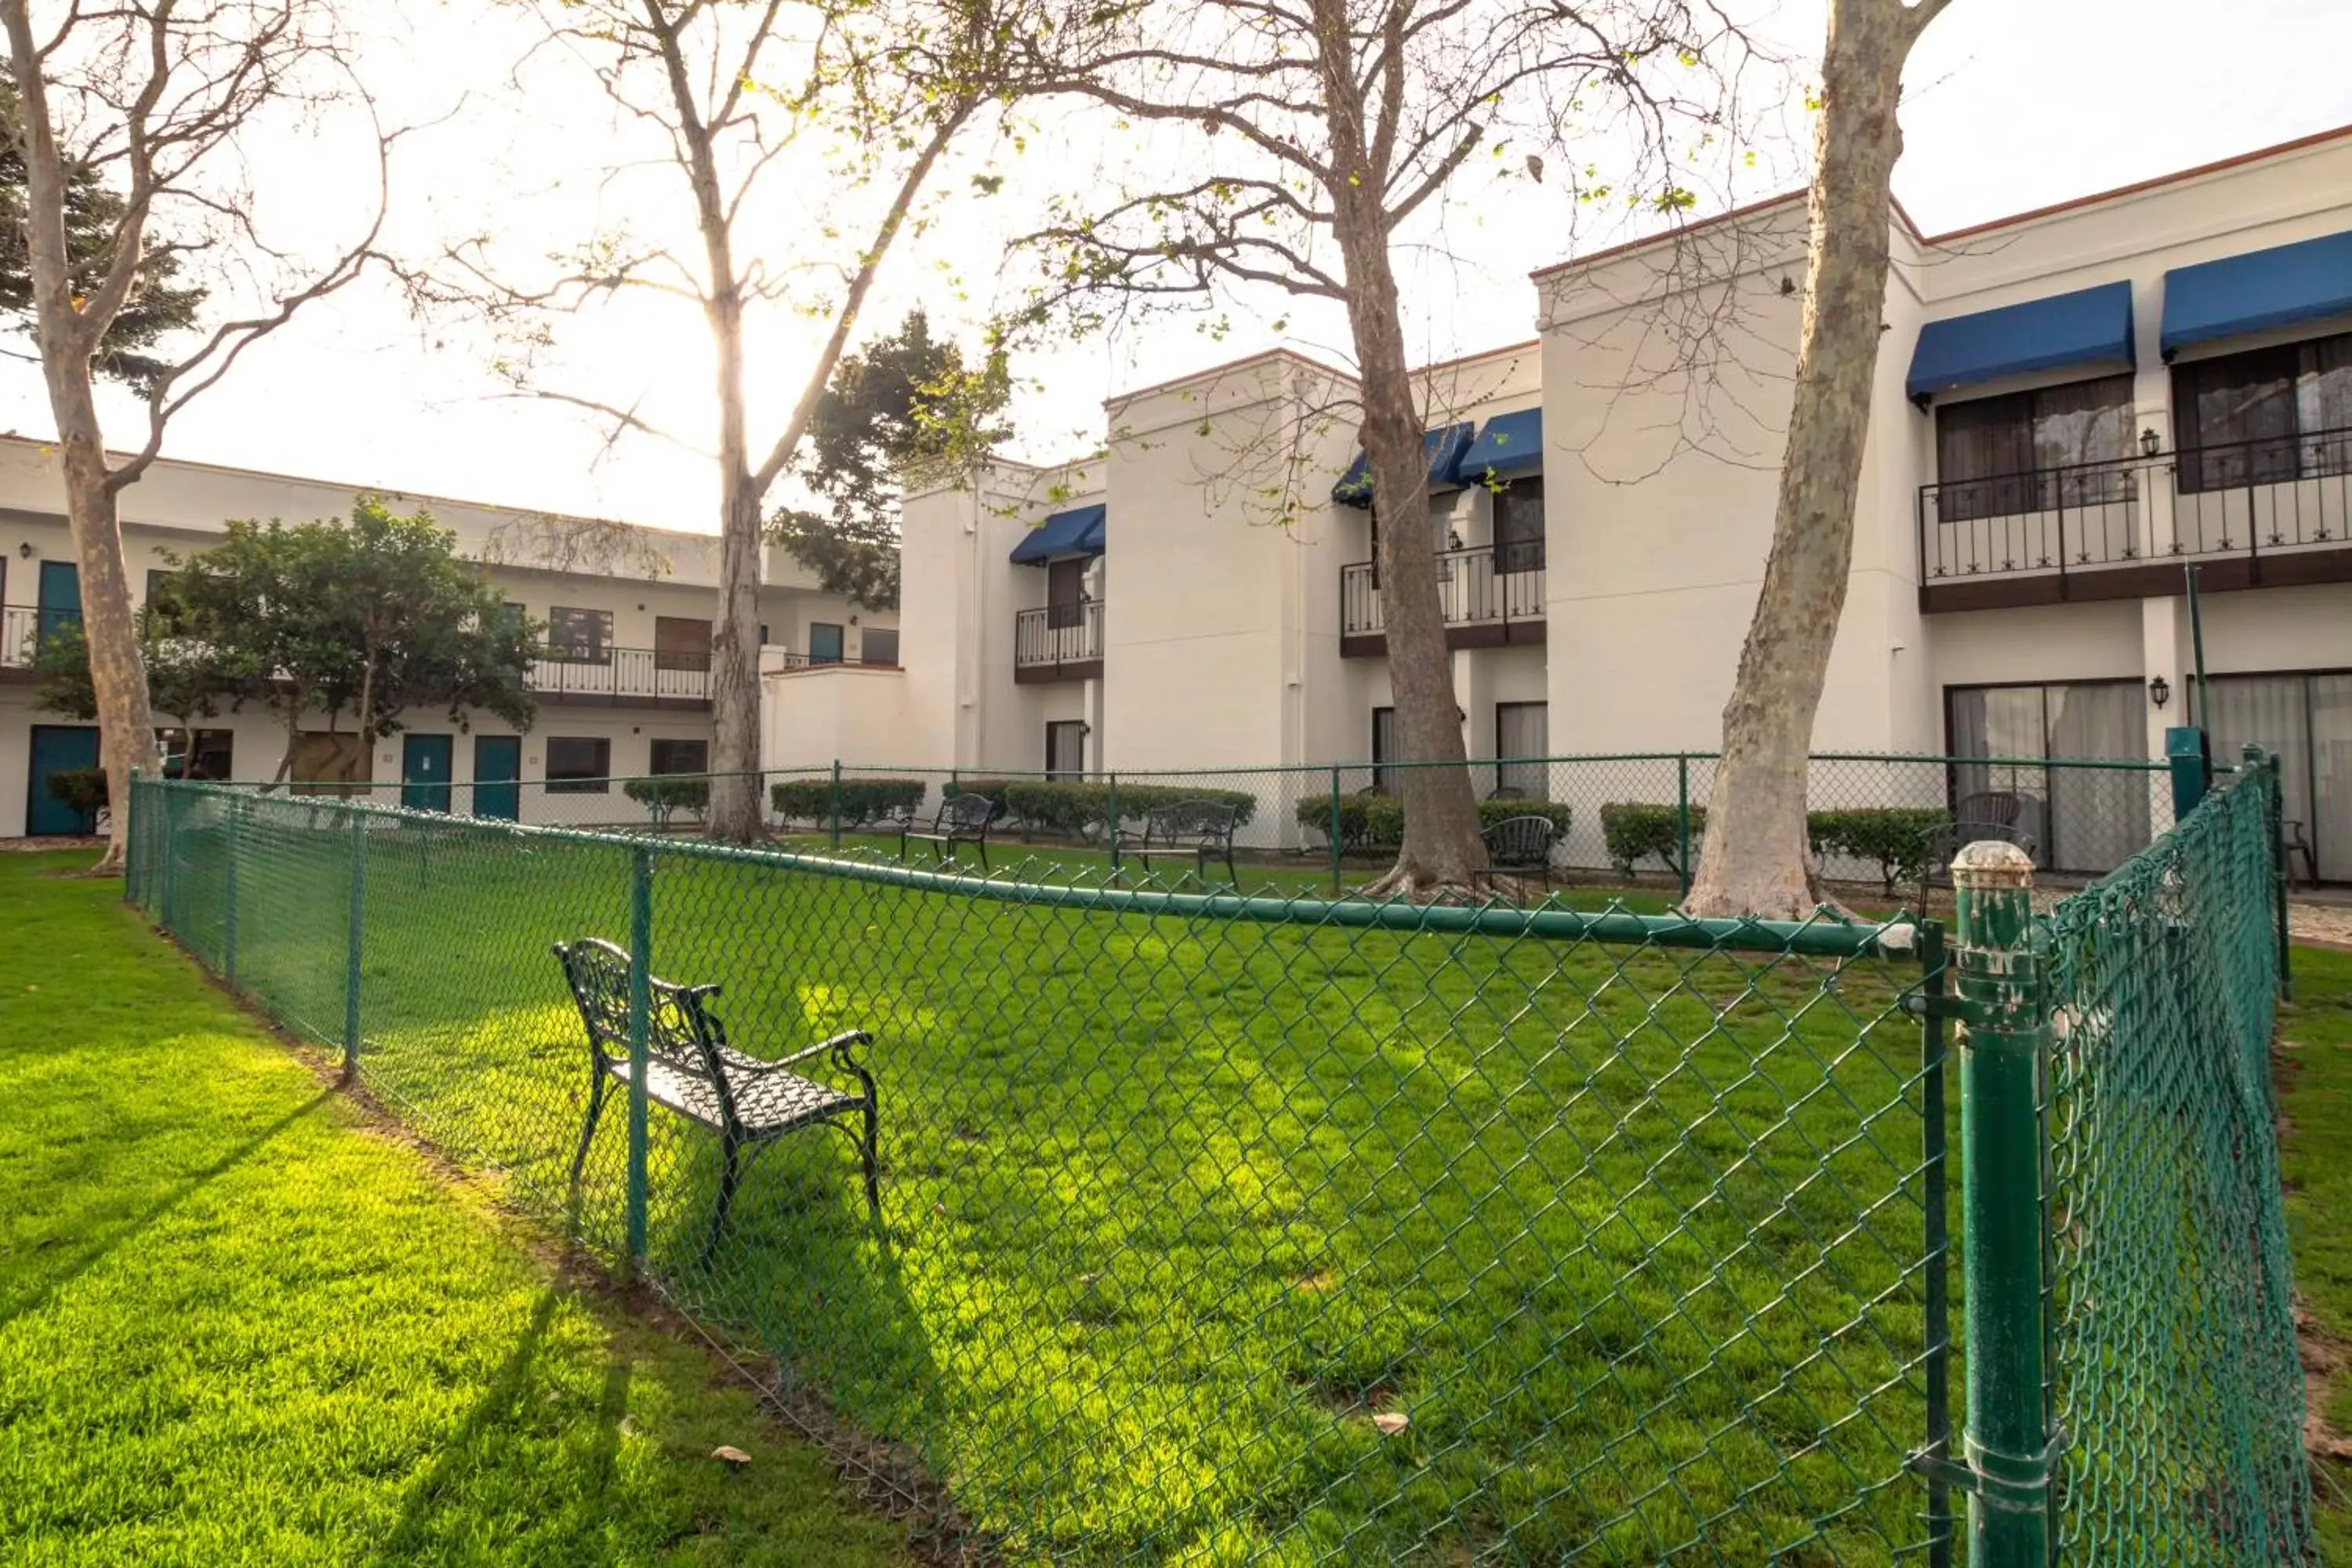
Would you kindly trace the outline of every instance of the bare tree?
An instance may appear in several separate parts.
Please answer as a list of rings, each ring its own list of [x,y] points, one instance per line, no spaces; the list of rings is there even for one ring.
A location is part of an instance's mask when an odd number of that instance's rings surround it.
[[[800,447],[893,246],[921,222],[934,174],[956,142],[1018,89],[1019,61],[1054,58],[1050,15],[1013,0],[571,0],[546,5],[546,37],[522,68],[551,54],[589,75],[625,124],[651,128],[649,149],[633,148],[602,177],[614,189],[648,170],[666,175],[693,233],[674,244],[612,226],[587,237],[549,276],[525,277],[488,236],[453,248],[438,268],[410,279],[420,305],[475,308],[523,341],[550,342],[555,318],[628,293],[670,297],[697,307],[714,342],[715,428],[707,443],[656,426],[630,390],[564,387],[528,353],[502,362],[520,393],[583,409],[607,422],[612,440],[632,433],[670,439],[712,459],[719,478],[719,567],[712,654],[715,778],[707,821],[711,836],[745,842],[761,831],[757,605],[766,500]],[[756,432],[745,374],[755,357],[779,358],[809,320],[829,323],[789,408]],[[826,191],[814,221],[786,222],[761,196],[793,180]]]
[[[362,270],[383,219],[383,166],[394,137],[382,133],[357,87],[331,7],[321,0],[212,0],[194,7],[165,0],[102,7],[0,0],[11,87],[7,134],[22,164],[21,221],[30,322],[57,429],[110,799],[127,803],[129,771],[154,759],[153,727],[121,540],[117,498],[152,465],[171,418],[228,374],[249,347]],[[341,100],[366,112],[377,157],[374,219],[349,247],[304,262],[267,235],[247,174],[249,154],[295,118]],[[110,458],[101,429],[92,378],[110,368],[109,331],[177,273],[184,284],[201,264],[214,300],[247,298],[251,307],[195,333],[180,354],[158,347],[135,380],[146,402],[147,429],[137,451]],[[111,193],[94,234],[75,197],[95,181]],[[128,844],[128,810],[116,810],[102,870],[119,867]]]
[[[1465,756],[1446,642],[1428,504],[1427,399],[1410,365],[1396,253],[1428,229],[1449,188],[1481,153],[1499,153],[1516,124],[1601,162],[1647,166],[1615,188],[1671,209],[1684,199],[1664,151],[1685,152],[1723,123],[1712,59],[1745,43],[1706,0],[1183,0],[1125,13],[1121,40],[1059,86],[1137,121],[1177,124],[1197,133],[1185,177],[1064,204],[1055,224],[1032,238],[1050,255],[1045,304],[1092,298],[1180,301],[1266,287],[1344,310],[1359,382],[1360,435],[1380,521],[1378,565],[1400,749],[1411,760],[1461,763]],[[1397,770],[1406,824],[1398,860],[1374,894],[1436,898],[1465,895],[1485,856],[1468,768],[1444,765]],[[1565,178],[1598,165],[1574,155],[1563,161]],[[1542,178],[1541,154],[1524,157],[1529,177]]]
[[[1801,918],[1818,904],[1810,867],[1806,817],[1809,745],[1848,587],[1854,516],[1887,282],[1892,171],[1901,150],[1898,111],[1903,69],[1914,43],[1950,0],[1832,0],[1823,60],[1815,171],[1809,195],[1810,253],[1805,279],[1794,396],[1766,574],[1723,721],[1723,742],[1701,861],[1685,906],[1694,914]]]

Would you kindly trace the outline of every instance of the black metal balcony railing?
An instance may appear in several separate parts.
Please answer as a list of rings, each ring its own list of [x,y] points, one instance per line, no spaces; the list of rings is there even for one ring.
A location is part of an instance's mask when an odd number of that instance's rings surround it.
[[[80,624],[79,609],[14,605],[0,607],[0,668],[28,669],[36,663],[41,638],[56,627]]]
[[[1103,601],[1087,600],[1015,612],[1014,662],[1016,669],[1097,663],[1103,658]]]
[[[2246,556],[2345,544],[2352,539],[2352,430],[2331,430],[1923,486],[1918,497],[1921,580],[1929,584],[1972,577],[2056,574],[2177,559]]]
[[[528,668],[527,683],[534,692],[568,698],[604,699],[618,703],[632,700],[709,701],[711,694],[710,660],[708,653],[604,647],[548,649]]]
[[[1541,621],[1545,616],[1545,552],[1540,541],[1502,546],[1483,546],[1437,552],[1440,599],[1446,626],[1504,626]],[[1377,635],[1384,631],[1384,613],[1375,562],[1347,564],[1341,569],[1341,633],[1347,637]]]

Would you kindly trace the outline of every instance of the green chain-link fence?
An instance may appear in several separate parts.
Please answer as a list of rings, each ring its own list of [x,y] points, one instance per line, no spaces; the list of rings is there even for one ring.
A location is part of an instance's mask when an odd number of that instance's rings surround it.
[[[655,1284],[773,1386],[781,1410],[982,1550],[1023,1562],[1208,1563],[1951,1561],[1967,1451],[1950,1430],[1948,1238],[1963,1211],[1947,1187],[1943,931],[1930,923],[1695,921],[1666,914],[1375,904],[1241,879],[1248,894],[1205,889],[1192,865],[1108,866],[1076,845],[1001,845],[990,876],[902,865],[827,820],[804,852],[727,850],[677,837],[572,832],[218,786],[142,782],[134,789],[131,896],[213,969],[290,1027],[349,1057],[362,1084],[443,1150],[501,1175],[514,1198]],[[2097,1387],[2137,1396],[2068,1359],[2130,1282],[2087,1284],[2103,1254],[2063,1230],[2106,1188],[2078,1153],[2079,1058],[2053,1094],[2060,1420]],[[723,1077],[751,1120],[810,1100],[759,1069],[852,1029],[872,1040],[782,1069],[856,1095],[859,1064],[879,1082],[879,1217],[867,1215],[855,1112],[745,1146],[664,1104]],[[587,1141],[593,1057],[552,947],[586,936],[622,949],[609,1111]],[[737,1056],[694,1056],[655,979],[724,988],[703,1003]],[[2216,943],[2210,962],[2241,990],[2269,984],[2270,952]],[[2029,1137],[1997,1178],[2037,1200],[2042,1149]],[[2273,1174],[2268,1230],[2236,1241],[2284,1281]],[[2084,1540],[2157,1540],[2113,1502]],[[2221,1561],[2294,1561],[2284,1529]],[[2068,1521],[2088,1521],[2092,1483],[2067,1470]],[[2206,1438],[2165,1437],[2158,1451],[2212,1458]]]

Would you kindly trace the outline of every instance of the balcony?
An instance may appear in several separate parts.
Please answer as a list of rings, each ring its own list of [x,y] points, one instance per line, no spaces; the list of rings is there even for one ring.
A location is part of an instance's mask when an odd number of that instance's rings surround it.
[[[2183,563],[2198,563],[2203,591],[2352,581],[2352,430],[2337,429],[1922,487],[1917,508],[1922,612],[2165,595],[2181,592]]]
[[[79,624],[79,609],[39,608],[35,606],[11,605],[0,608],[0,674],[17,680],[31,679],[43,633],[60,626]]]
[[[1544,545],[1538,540],[1500,547],[1484,546],[1442,552],[1436,554],[1440,598],[1449,648],[1543,644],[1546,639],[1546,578]],[[1346,564],[1340,571],[1342,657],[1383,657],[1386,651],[1384,608],[1374,562]]]
[[[706,652],[609,647],[546,650],[527,668],[526,684],[535,696],[550,705],[624,706],[701,711],[709,710],[711,699],[710,659]]]
[[[1103,603],[1093,599],[1016,612],[1014,626],[1014,677],[1017,684],[1099,679],[1103,671]]]

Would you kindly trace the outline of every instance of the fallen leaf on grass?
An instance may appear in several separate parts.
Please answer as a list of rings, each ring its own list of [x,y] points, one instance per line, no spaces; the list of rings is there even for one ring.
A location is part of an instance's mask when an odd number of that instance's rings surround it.
[[[1408,1415],[1402,1412],[1382,1412],[1372,1415],[1372,1424],[1382,1436],[1394,1436],[1406,1430],[1410,1424]]]
[[[730,1445],[720,1445],[713,1449],[711,1457],[736,1467],[748,1465],[751,1459],[751,1456],[740,1449]]]

